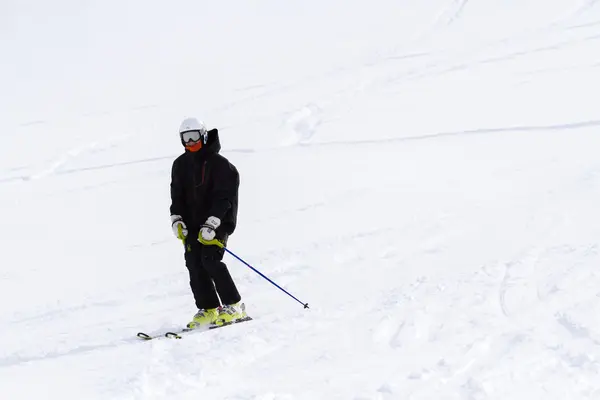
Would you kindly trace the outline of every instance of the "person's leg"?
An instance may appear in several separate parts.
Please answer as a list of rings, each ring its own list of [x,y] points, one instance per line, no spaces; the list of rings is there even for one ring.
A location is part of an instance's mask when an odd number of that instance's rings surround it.
[[[210,246],[202,245],[201,261],[204,268],[213,281],[217,292],[223,305],[229,305],[238,303],[242,299],[225,263],[221,262],[225,251],[217,246]]]
[[[191,244],[185,254],[186,267],[188,268],[190,279],[190,286],[198,309],[211,309],[218,308],[220,304],[216,289],[210,274],[204,267],[202,257],[203,248],[198,244]]]

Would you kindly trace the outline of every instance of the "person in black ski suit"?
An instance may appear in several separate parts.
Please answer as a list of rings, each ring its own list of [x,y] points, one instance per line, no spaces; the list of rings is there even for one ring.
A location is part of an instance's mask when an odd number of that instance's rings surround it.
[[[189,271],[190,284],[198,311],[188,325],[189,328],[234,321],[245,317],[244,306],[240,304],[241,297],[226,265],[222,261],[224,251],[220,244],[225,245],[229,236],[235,231],[237,219],[239,174],[236,168],[226,158],[219,154],[221,147],[217,129],[207,130],[203,123],[194,118],[188,118],[183,121],[180,128],[180,137],[186,151],[173,162],[171,181],[171,220],[174,233],[184,244],[186,266]]]

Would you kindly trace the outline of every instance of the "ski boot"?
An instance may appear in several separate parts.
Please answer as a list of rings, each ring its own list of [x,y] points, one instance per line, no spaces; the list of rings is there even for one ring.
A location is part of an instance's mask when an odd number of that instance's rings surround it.
[[[216,319],[215,324],[219,326],[234,323],[238,321],[243,319],[248,318],[245,309],[245,304],[240,302],[230,305],[225,305],[221,307],[218,315]]]
[[[208,327],[214,325],[219,315],[219,312],[217,308],[211,309],[201,309],[194,315],[193,320],[186,325],[188,329],[195,329],[199,328]]]

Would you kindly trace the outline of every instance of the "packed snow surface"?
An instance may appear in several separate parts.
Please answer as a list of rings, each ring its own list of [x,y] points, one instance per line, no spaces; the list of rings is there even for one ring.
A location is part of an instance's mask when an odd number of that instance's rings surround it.
[[[600,399],[600,4],[598,0],[435,0],[173,1],[4,1],[0,12],[0,399],[20,399],[451,400]],[[191,333],[181,340],[159,339],[144,343],[134,337],[138,331],[157,333],[183,326],[195,312],[181,245],[171,234],[169,214],[170,163],[182,152],[177,129],[183,117],[196,116],[220,131],[224,154],[241,172],[239,227],[228,243],[230,249],[311,307],[307,310],[232,257],[225,257],[253,321],[213,331]]]

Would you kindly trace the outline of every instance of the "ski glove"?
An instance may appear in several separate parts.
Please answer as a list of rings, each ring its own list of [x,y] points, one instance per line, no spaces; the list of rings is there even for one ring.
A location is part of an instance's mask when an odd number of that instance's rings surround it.
[[[188,232],[187,228],[180,215],[171,215],[172,229],[176,237],[181,240],[185,240],[188,234]]]
[[[205,223],[200,230],[198,240],[203,243],[205,242],[209,242],[215,239],[216,234],[215,230],[220,226],[221,222],[219,218],[212,216],[207,219]]]

